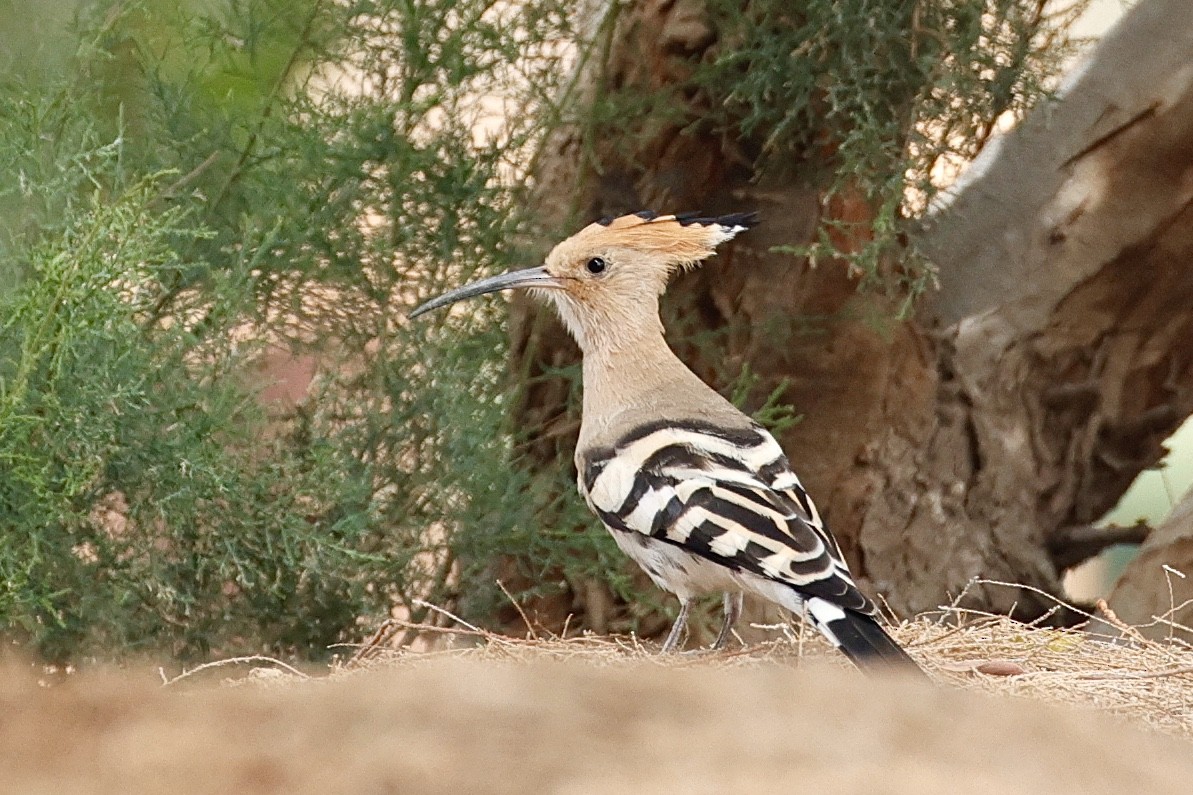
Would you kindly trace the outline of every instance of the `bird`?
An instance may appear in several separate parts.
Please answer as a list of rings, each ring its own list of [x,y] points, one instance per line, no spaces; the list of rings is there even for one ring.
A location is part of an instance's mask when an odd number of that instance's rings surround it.
[[[411,318],[473,296],[520,288],[552,304],[582,351],[582,419],[575,455],[578,491],[624,553],[636,562],[657,586],[677,596],[681,608],[661,650],[672,653],[683,641],[690,608],[696,596],[722,593],[724,621],[712,648],[724,648],[741,614],[743,594],[753,594],[803,617],[860,669],[921,669],[881,625],[875,604],[859,589],[837,543],[774,437],[691,371],[667,345],[658,305],[671,277],[713,256],[717,247],[759,223],[757,212],[707,216],[696,213],[666,214],[644,211],[596,220],[555,246],[541,265],[482,279],[423,303],[410,313]]]

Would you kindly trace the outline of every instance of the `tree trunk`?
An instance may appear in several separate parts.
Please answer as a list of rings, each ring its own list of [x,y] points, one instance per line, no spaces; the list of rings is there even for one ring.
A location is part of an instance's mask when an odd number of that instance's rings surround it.
[[[956,411],[972,429],[975,473],[960,504],[971,540],[987,534],[1015,565],[990,567],[999,579],[1014,579],[1059,592],[1057,560],[1074,565],[1064,542],[1071,528],[1089,526],[1113,506],[1138,474],[1163,456],[1162,442],[1193,409],[1193,73],[1188,56],[1193,49],[1193,7],[1178,0],[1151,0],[1138,6],[1095,50],[1083,71],[1068,80],[1060,100],[1040,109],[984,159],[990,166],[961,188],[955,202],[926,229],[923,241],[940,270],[941,288],[926,311],[941,327],[942,373],[953,372]]]
[[[842,262],[811,263],[771,249],[809,241],[822,218],[866,220],[863,203],[823,202],[815,189],[777,173],[755,173],[742,153],[753,145],[683,130],[682,121],[628,140],[611,131],[588,153],[579,130],[565,128],[547,145],[537,169],[546,229],[569,230],[594,217],[636,210],[760,211],[764,222],[702,268],[675,281],[664,304],[665,322],[671,331],[722,331],[711,344],[678,343],[678,353],[699,374],[722,389],[746,364],[759,379],[750,397],[756,403],[784,382],[782,398],[804,418],[779,439],[831,525],[863,585],[903,615],[932,610],[964,592],[966,605],[1036,619],[1054,605],[1038,591],[976,582],[976,578],[1017,583],[1058,595],[1063,567],[1075,565],[1072,529],[1087,527],[1115,504],[1135,476],[1162,455],[1161,442],[1193,408],[1193,99],[1193,8],[1184,0],[1151,0],[1140,5],[1099,47],[1059,100],[1041,107],[983,158],[949,206],[924,224],[918,242],[939,268],[940,286],[907,322],[895,322],[896,300],[861,290]],[[606,58],[583,85],[654,88],[682,80],[717,39],[697,0],[638,0],[618,17]],[[562,381],[537,378],[520,411],[527,424],[556,431],[542,436],[535,452],[556,466],[568,466],[577,423]],[[548,312],[520,301],[514,313],[515,359],[533,374],[574,361],[578,354]]]

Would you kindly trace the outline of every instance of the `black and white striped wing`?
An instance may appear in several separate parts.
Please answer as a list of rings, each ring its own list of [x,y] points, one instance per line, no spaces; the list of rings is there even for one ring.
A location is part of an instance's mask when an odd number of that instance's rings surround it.
[[[580,462],[580,488],[591,508],[612,529],[649,536],[737,572],[749,573],[793,587],[802,600],[817,596],[837,607],[864,614],[874,614],[873,604],[857,589],[838,548],[774,438],[761,427],[728,430],[692,421],[648,424],[637,428],[612,447],[586,451]]]

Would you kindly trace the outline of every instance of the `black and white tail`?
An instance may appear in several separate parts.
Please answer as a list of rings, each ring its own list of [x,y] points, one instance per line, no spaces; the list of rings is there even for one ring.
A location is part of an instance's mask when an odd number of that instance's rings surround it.
[[[922,669],[886,631],[874,616],[839,607],[819,598],[809,599],[806,606],[807,613],[813,624],[859,668],[867,670],[913,670],[922,674]]]

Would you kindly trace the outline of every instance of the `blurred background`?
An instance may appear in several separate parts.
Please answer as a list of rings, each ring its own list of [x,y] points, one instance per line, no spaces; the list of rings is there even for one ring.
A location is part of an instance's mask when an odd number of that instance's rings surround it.
[[[865,2],[810,3],[800,17],[778,2],[572,4],[550,0],[340,0],[9,0],[0,3],[0,636],[53,661],[155,654],[189,660],[254,651],[321,660],[366,637],[387,617],[420,626],[445,621],[430,603],[486,626],[523,631],[513,599],[550,631],[662,631],[672,605],[628,566],[576,497],[569,453],[578,401],[576,355],[528,308],[483,300],[410,325],[407,308],[471,277],[527,264],[599,210],[669,210],[767,207],[777,184],[801,186],[809,220],[775,225],[758,253],[792,268],[839,272],[833,291],[865,303],[793,305],[751,327],[840,353],[834,317],[844,316],[875,339],[897,339],[937,277],[914,243],[917,226],[986,143],[1052,96],[1062,76],[1127,9],[1121,2],[956,1],[909,15],[891,5],[875,16]],[[818,408],[788,363],[769,371],[741,340],[747,302],[710,292],[699,301],[681,294],[665,308],[677,348],[706,376],[789,442],[818,431]],[[1101,524],[1158,526],[1193,481],[1193,425],[1168,439],[1168,457],[1138,462],[1138,478]],[[1053,568],[1073,599],[1106,596],[1131,549],[1117,546],[1080,566]],[[870,554],[840,476],[811,472],[856,566]],[[874,571],[869,581],[903,611],[940,605],[957,583],[921,591]],[[661,55],[629,58],[615,45],[659,24]],[[409,627],[392,644],[425,638]],[[837,445],[851,461],[863,444]]]

